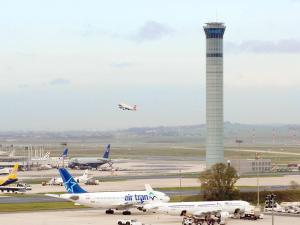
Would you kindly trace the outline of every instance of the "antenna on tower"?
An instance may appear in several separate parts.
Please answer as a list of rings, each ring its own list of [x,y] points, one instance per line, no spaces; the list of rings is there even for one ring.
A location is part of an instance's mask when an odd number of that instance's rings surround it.
[[[218,13],[216,8],[216,22],[218,22]]]

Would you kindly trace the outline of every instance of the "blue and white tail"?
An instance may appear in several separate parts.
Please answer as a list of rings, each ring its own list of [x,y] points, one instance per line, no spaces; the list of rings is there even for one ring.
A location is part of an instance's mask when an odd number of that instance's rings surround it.
[[[63,158],[69,157],[68,156],[68,150],[69,152],[68,148],[65,148],[62,155],[60,156]]]
[[[63,180],[64,185],[68,193],[72,193],[76,194],[81,193],[86,193],[86,191],[79,186],[79,185],[74,179],[68,171],[64,168],[59,168],[59,172]]]
[[[105,159],[109,159],[110,148],[110,144],[108,144],[105,148],[104,150],[103,157]]]

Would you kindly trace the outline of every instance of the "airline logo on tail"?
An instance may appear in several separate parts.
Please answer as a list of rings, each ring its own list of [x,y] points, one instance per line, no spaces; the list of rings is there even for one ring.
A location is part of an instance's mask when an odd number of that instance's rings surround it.
[[[63,180],[64,185],[68,193],[72,193],[77,194],[82,193],[86,193],[86,191],[79,186],[79,185],[70,174],[65,168],[59,168],[59,172]]]

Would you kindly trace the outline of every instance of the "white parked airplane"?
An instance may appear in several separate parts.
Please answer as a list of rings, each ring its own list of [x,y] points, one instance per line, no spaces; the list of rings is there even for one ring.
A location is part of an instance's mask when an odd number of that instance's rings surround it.
[[[132,106],[128,105],[124,103],[120,103],[119,105],[118,103],[118,107],[123,110],[137,111],[135,110],[137,110],[137,106],[136,105]]]
[[[241,214],[251,209],[252,206],[246,201],[235,200],[237,201],[214,201],[192,202],[184,202],[162,203],[154,203],[145,205],[144,208],[145,210],[153,212],[159,212],[174,215],[182,215],[180,216],[186,215],[203,216],[210,213],[215,214],[223,212],[223,216],[227,216],[224,214],[236,214],[240,213]]]
[[[75,177],[74,180],[78,183],[82,183],[84,184],[93,179],[93,177],[89,177],[88,172],[89,174],[89,170],[85,170],[83,175],[81,176]],[[63,183],[63,179],[60,177],[54,177],[49,181],[49,185],[61,185],[62,187]]]
[[[131,208],[136,208],[142,210],[144,205],[153,202],[168,202],[170,199],[166,194],[153,190],[150,185],[145,185],[146,189],[145,191],[134,191],[112,192],[103,192],[89,193],[82,189],[79,185],[69,173],[65,168],[60,168],[59,171],[64,183],[65,187],[68,192],[67,194],[56,195],[48,194],[46,195],[50,196],[65,199],[76,203],[85,206],[103,209],[107,209],[105,214],[113,214],[115,210],[123,210],[123,215],[129,215],[132,213],[128,210]]]

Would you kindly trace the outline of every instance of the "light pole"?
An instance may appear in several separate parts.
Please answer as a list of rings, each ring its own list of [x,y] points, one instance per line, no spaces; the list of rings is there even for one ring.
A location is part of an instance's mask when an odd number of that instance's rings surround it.
[[[238,166],[238,170],[239,176],[241,172],[240,171],[241,167],[240,169],[241,154],[241,151],[240,146],[243,142],[243,140],[237,139],[236,138],[236,142],[238,145],[239,155]]]
[[[256,152],[255,155],[256,164],[257,180],[257,205],[259,208],[260,202],[260,191],[259,176],[259,168],[260,170],[259,161],[260,157],[258,152]]]
[[[179,178],[180,192],[180,200],[182,203],[182,182],[181,169],[179,169]]]

